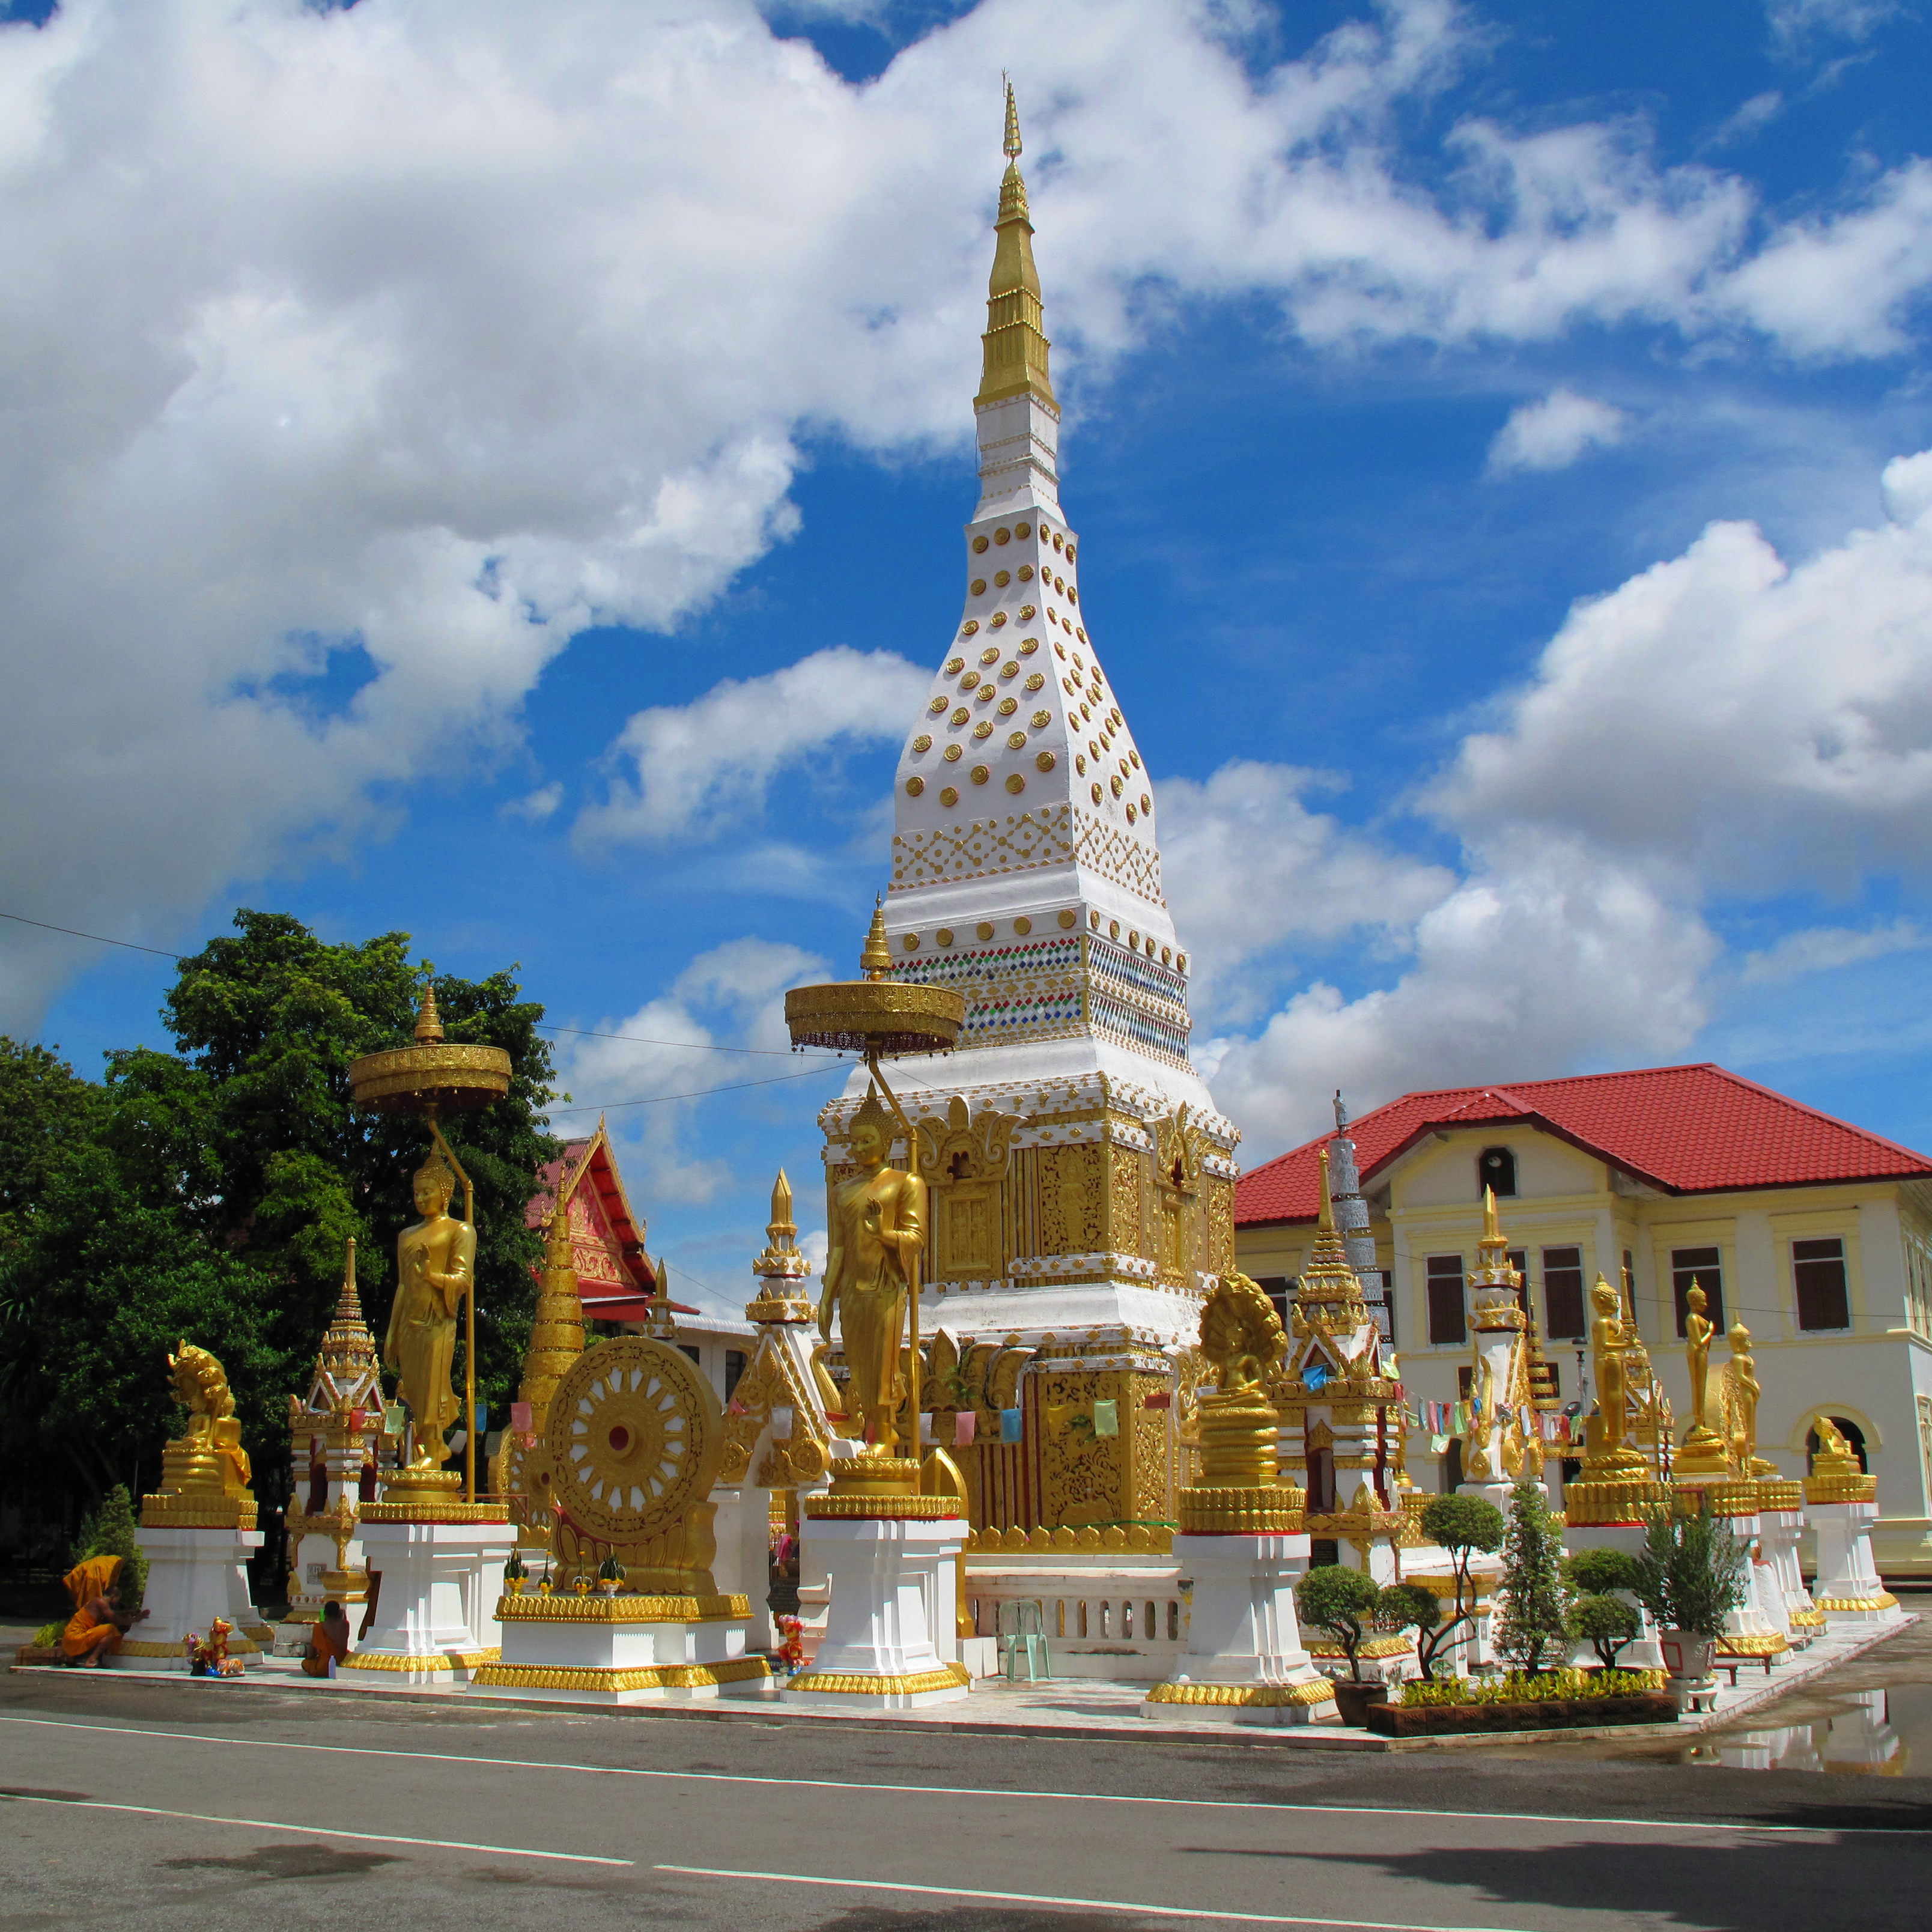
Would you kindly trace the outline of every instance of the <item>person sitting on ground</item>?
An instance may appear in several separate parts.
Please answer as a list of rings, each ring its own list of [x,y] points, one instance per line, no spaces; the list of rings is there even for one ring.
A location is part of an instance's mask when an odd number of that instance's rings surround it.
[[[104,1592],[93,1596],[78,1607],[64,1629],[61,1646],[70,1666],[98,1668],[103,1659],[117,1653],[131,1619],[124,1618]]]
[[[332,1599],[325,1604],[322,1618],[316,1626],[301,1663],[304,1674],[318,1678],[334,1677],[339,1666],[349,1655],[350,1634],[349,1621],[340,1603]]]

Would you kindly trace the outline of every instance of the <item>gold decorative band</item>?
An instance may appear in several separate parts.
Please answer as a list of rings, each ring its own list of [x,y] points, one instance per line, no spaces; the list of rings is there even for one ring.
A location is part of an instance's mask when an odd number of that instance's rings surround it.
[[[750,1614],[748,1596],[736,1594],[698,1595],[620,1595],[611,1598],[507,1595],[499,1600],[495,1615],[503,1622],[557,1622],[615,1624],[703,1622],[748,1618]]]
[[[1814,1504],[1870,1502],[1876,1499],[1876,1483],[1875,1476],[1862,1475],[1814,1475],[1805,1480],[1803,1486],[1805,1502]]]
[[[258,1504],[253,1496],[233,1496],[216,1495],[202,1496],[190,1493],[152,1492],[142,1498],[140,1525],[144,1528],[208,1528],[253,1531],[257,1525]]]
[[[1789,1621],[1794,1628],[1812,1628],[1822,1626],[1826,1621],[1822,1611],[1815,1608],[1796,1610],[1789,1612]]]
[[[1357,1656],[1364,1661],[1413,1654],[1415,1647],[1411,1638],[1398,1634],[1370,1638],[1358,1646]],[[1340,1642],[1318,1635],[1304,1639],[1310,1655],[1326,1658],[1339,1658],[1346,1655]]]
[[[578,1666],[542,1666],[494,1661],[484,1664],[472,1679],[478,1688],[548,1689],[610,1694],[655,1688],[700,1689],[736,1682],[766,1679],[772,1674],[764,1657],[748,1657],[710,1665],[669,1665],[616,1668]]]
[[[357,1651],[343,1660],[341,1669],[370,1671],[434,1673],[450,1672],[453,1667],[449,1655],[440,1652],[413,1654]]]
[[[383,1499],[362,1504],[359,1516],[364,1524],[392,1522],[442,1522],[456,1524],[500,1524],[508,1527],[510,1519],[503,1504],[488,1502],[468,1503],[460,1498],[448,1498],[434,1496],[392,1500]]]
[[[963,1665],[947,1664],[934,1671],[898,1676],[808,1671],[790,1679],[788,1689],[843,1695],[913,1695],[967,1687],[971,1680]]]
[[[489,1646],[473,1651],[452,1651],[445,1654],[452,1669],[473,1670],[500,1659],[500,1646]]]
[[[134,1658],[185,1659],[185,1642],[164,1643],[124,1639],[116,1654]],[[230,1636],[227,1647],[231,1655],[243,1656],[260,1654],[259,1645],[238,1634]]]
[[[1667,1506],[1670,1492],[1664,1483],[1647,1478],[1619,1478],[1594,1481],[1586,1478],[1564,1487],[1563,1499],[1568,1524],[1578,1527],[1629,1526],[1643,1522],[1651,1511]]]
[[[1882,1590],[1877,1595],[1868,1598],[1820,1598],[1814,1599],[1816,1607],[1821,1612],[1834,1611],[1842,1612],[1876,1610],[1898,1606],[1898,1599],[1889,1592]]]
[[[821,1518],[934,1520],[963,1516],[963,1507],[958,1499],[947,1497],[904,1495],[829,1492],[803,1499],[802,1513],[808,1517]]]
[[[1278,1708],[1315,1706],[1334,1701],[1334,1687],[1324,1678],[1307,1682],[1282,1685],[1246,1685],[1196,1683],[1162,1683],[1150,1688],[1144,1701],[1155,1704],[1249,1708]]]
[[[1714,1654],[1720,1657],[1755,1658],[1781,1654],[1790,1648],[1789,1641],[1781,1632],[1732,1634],[1718,1638]]]
[[[1179,1526],[1182,1534],[1288,1534],[1301,1529],[1300,1513],[1294,1508],[1294,1492],[1273,1486],[1250,1487],[1212,1487],[1198,1486],[1182,1488],[1178,1496]]]
[[[1761,1477],[1757,1480],[1760,1510],[1766,1512],[1789,1512],[1800,1510],[1804,1500],[1803,1485],[1797,1480]]]

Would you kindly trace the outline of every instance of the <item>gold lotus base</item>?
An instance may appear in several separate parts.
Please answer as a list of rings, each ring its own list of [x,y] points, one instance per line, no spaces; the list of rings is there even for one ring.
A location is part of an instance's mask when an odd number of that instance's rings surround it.
[[[1672,1478],[1675,1512],[1680,1515],[1696,1515],[1707,1505],[1713,1516],[1734,1517],[1757,1515],[1760,1507],[1756,1481],[1730,1480],[1688,1480],[1680,1464]]]
[[[1760,1478],[1756,1481],[1760,1511],[1768,1513],[1792,1512],[1802,1508],[1804,1499],[1803,1485],[1796,1480]]]
[[[709,1665],[665,1665],[625,1668],[494,1663],[484,1664],[472,1679],[474,1688],[560,1690],[609,1695],[652,1689],[703,1689],[734,1683],[766,1680],[772,1672],[763,1657],[748,1657]]]
[[[1854,1612],[1876,1611],[1898,1606],[1898,1599],[1888,1591],[1881,1591],[1877,1595],[1868,1598],[1822,1598],[1814,1600],[1820,1612]]]
[[[1400,1634],[1369,1639],[1358,1647],[1357,1655],[1361,1660],[1370,1661],[1412,1655],[1415,1647],[1412,1640]],[[1346,1654],[1340,1644],[1331,1640],[1317,1636],[1304,1639],[1310,1655],[1327,1659],[1344,1659]]]
[[[124,1640],[116,1654],[122,1657],[181,1659],[185,1655],[185,1642],[163,1643]],[[258,1644],[237,1632],[230,1636],[227,1648],[231,1657],[260,1654]]]
[[[1802,1487],[1806,1502],[1815,1504],[1874,1502],[1876,1498],[1876,1477],[1863,1474],[1814,1476],[1805,1480]]]
[[[361,1505],[361,1520],[365,1523],[406,1522],[500,1523],[507,1526],[510,1520],[506,1507],[499,1502],[467,1502],[460,1498],[385,1496],[382,1499]]]
[[[252,1531],[256,1528],[258,1509],[255,1497],[246,1492],[154,1492],[142,1498],[140,1520],[142,1528],[226,1528]]]
[[[1196,1683],[1163,1683],[1151,1688],[1144,1701],[1148,1703],[1216,1707],[1283,1708],[1316,1706],[1334,1701],[1334,1688],[1327,1679],[1319,1678],[1310,1682],[1283,1685],[1246,1685]]]
[[[964,1506],[958,1498],[937,1496],[854,1494],[844,1496],[836,1492],[806,1498],[802,1505],[802,1514],[813,1520],[848,1519],[934,1520],[964,1516]]]
[[[1064,1526],[1058,1529],[989,1527],[968,1532],[968,1553],[980,1556],[1002,1553],[1035,1555],[1064,1550],[1092,1552],[1105,1550],[1169,1555],[1174,1531],[1169,1526],[1136,1524],[1125,1526],[1112,1525],[1102,1528],[1088,1526],[1078,1529]]]
[[[916,1695],[970,1686],[970,1676],[963,1664],[950,1663],[934,1671],[898,1676],[808,1671],[790,1678],[786,1689],[837,1695],[887,1696]]]
[[[1617,1526],[1642,1522],[1651,1512],[1669,1507],[1671,1493],[1666,1485],[1648,1475],[1592,1480],[1586,1469],[1583,1479],[1565,1486],[1563,1495],[1566,1522],[1573,1526]]]
[[[1754,1658],[1785,1654],[1790,1648],[1788,1639],[1780,1632],[1728,1634],[1718,1640],[1714,1654],[1718,1657]]]
[[[835,1496],[861,1495],[910,1495],[917,1493],[921,1465],[913,1459],[880,1454],[865,1454],[836,1462],[830,1494]]]
[[[1276,1486],[1234,1487],[1198,1486],[1183,1488],[1179,1493],[1178,1510],[1180,1532],[1187,1534],[1225,1534],[1280,1535],[1299,1533],[1302,1526],[1300,1511],[1295,1508],[1295,1492]]]
[[[506,1595],[498,1601],[496,1614],[500,1622],[610,1624],[704,1622],[748,1618],[751,1612],[748,1596],[740,1594],[700,1595],[633,1595],[572,1597]]]
[[[1794,1628],[1808,1629],[1822,1628],[1826,1621],[1823,1611],[1815,1608],[1810,1610],[1792,1611],[1789,1616],[1789,1621]]]
[[[472,1651],[456,1651],[404,1654],[361,1651],[353,1652],[342,1664],[340,1669],[385,1672],[440,1674],[460,1670],[472,1671],[500,1659],[500,1648],[492,1646]]]

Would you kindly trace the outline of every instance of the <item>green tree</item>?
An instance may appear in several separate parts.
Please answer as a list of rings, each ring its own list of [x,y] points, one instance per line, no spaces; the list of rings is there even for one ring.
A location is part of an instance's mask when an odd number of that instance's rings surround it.
[[[1504,1569],[1500,1588],[1503,1611],[1496,1640],[1498,1651],[1522,1671],[1532,1672],[1542,1670],[1546,1651],[1564,1643],[1568,1636],[1568,1593],[1562,1576],[1560,1531],[1540,1485],[1525,1480],[1512,1490],[1508,1530],[1504,1547]]]
[[[165,1356],[184,1337],[212,1350],[227,1370],[264,1502],[283,1500],[288,1398],[304,1377],[338,1291],[344,1239],[356,1235],[365,1311],[380,1339],[386,1324],[396,1232],[414,1217],[410,1180],[428,1144],[419,1120],[361,1114],[350,1105],[347,1066],[358,1054],[407,1042],[420,983],[401,932],[349,944],[321,940],[292,917],[242,910],[236,930],[182,962],[163,1008],[177,1052],[140,1048],[110,1054],[104,1082],[88,1083],[28,1048],[0,1056],[0,1096],[26,1096],[32,1119],[8,1125],[31,1182],[0,1226],[0,1395],[8,1447],[26,1446],[86,1497],[157,1472],[160,1444],[176,1422]],[[512,1061],[511,1092],[494,1107],[446,1122],[444,1130],[476,1185],[478,1394],[495,1411],[509,1400],[527,1338],[542,1238],[524,1225],[535,1170],[557,1151],[540,1118],[550,1095],[551,1056],[511,969],[476,981],[438,974],[433,982],[448,1037],[504,1048]]]
[[[1476,1596],[1470,1576],[1474,1553],[1493,1554],[1502,1547],[1506,1529],[1503,1515],[1495,1505],[1481,1497],[1451,1494],[1434,1496],[1424,1505],[1420,1520],[1424,1535],[1448,1555],[1456,1586],[1454,1613],[1418,1638],[1418,1664],[1425,1679],[1432,1676],[1435,1664],[1461,1630],[1473,1624]]]
[[[1661,1510],[1653,1514],[1647,1526],[1645,1546],[1636,1558],[1638,1573],[1634,1592],[1660,1628],[1674,1628],[1696,1636],[1714,1639],[1722,1634],[1726,1617],[1744,1599],[1747,1546],[1713,1517],[1706,1503],[1696,1515],[1680,1516]]]
[[[1375,1621],[1382,1628],[1395,1633],[1412,1628],[1415,1631],[1418,1664],[1424,1680],[1430,1678],[1438,1646],[1432,1640],[1443,1624],[1441,1604],[1435,1592],[1419,1583],[1401,1581],[1382,1588],[1375,1608]]]
[[[98,1508],[84,1520],[70,1551],[70,1561],[76,1564],[94,1556],[118,1556],[123,1560],[115,1586],[115,1606],[124,1616],[132,1618],[141,1609],[150,1562],[136,1538],[136,1520],[131,1496],[124,1486],[117,1484],[108,1491]]]
[[[1628,1552],[1608,1547],[1583,1549],[1564,1558],[1563,1566],[1564,1574],[1571,1588],[1583,1594],[1612,1594],[1620,1592],[1635,1593],[1640,1571],[1636,1557]]]
[[[1358,1657],[1382,1592],[1367,1574],[1340,1564],[1311,1568],[1296,1588],[1296,1601],[1300,1620],[1329,1632],[1341,1644],[1352,1681],[1361,1682]]]
[[[1621,1651],[1638,1636],[1641,1623],[1636,1610],[1618,1596],[1592,1593],[1578,1597],[1570,1606],[1567,1624],[1568,1634],[1575,1640],[1589,1642],[1605,1670],[1616,1670]]]

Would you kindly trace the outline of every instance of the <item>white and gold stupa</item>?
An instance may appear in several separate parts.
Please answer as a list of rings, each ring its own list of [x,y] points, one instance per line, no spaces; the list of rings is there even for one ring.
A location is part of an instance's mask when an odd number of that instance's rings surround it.
[[[961,620],[897,770],[892,876],[884,914],[896,978],[960,992],[967,1016],[956,1053],[895,1062],[894,1083],[922,1138],[919,1167],[932,1187],[932,1224],[921,1326],[963,1338],[1057,1342],[1106,1331],[1131,1354],[1192,1344],[1203,1298],[1232,1266],[1235,1129],[1218,1113],[1189,1057],[1188,962],[1162,896],[1154,786],[1086,628],[1077,564],[1081,542],[1060,509],[1057,460],[1059,429],[1011,89],[977,420],[981,499],[963,534],[967,592]],[[844,1135],[866,1090],[861,1076],[820,1115],[833,1184],[846,1173]]]

